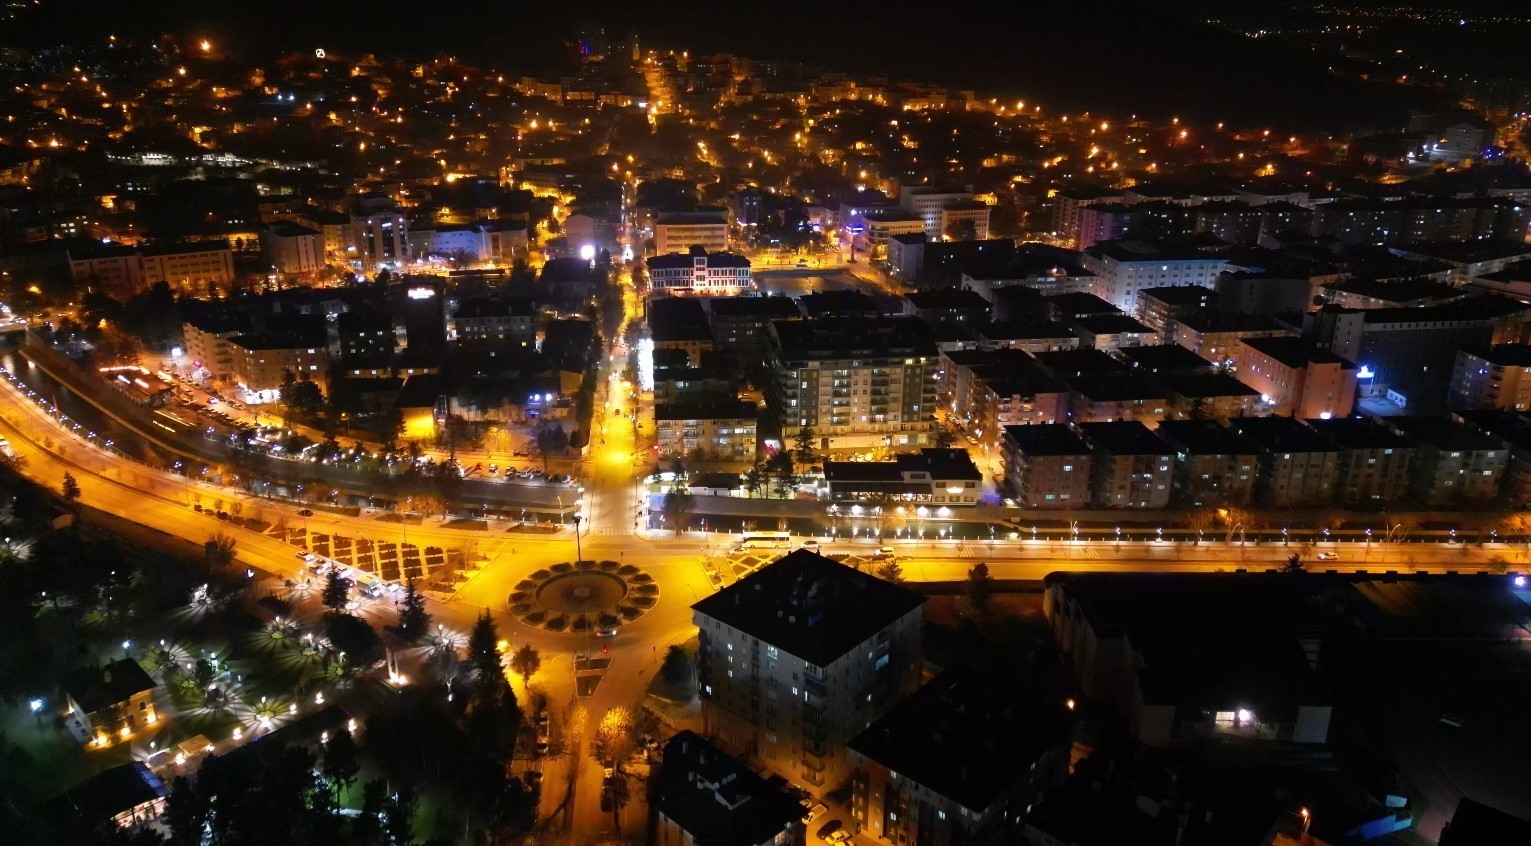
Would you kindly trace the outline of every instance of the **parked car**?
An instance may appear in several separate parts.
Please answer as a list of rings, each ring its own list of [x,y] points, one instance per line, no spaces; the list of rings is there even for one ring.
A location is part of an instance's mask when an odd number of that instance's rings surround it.
[[[804,824],[811,824],[824,815],[827,811],[827,807],[822,803],[818,803],[808,809],[803,818]],[[827,829],[833,825],[838,825],[838,821],[831,821],[831,823],[827,823],[825,827]],[[821,829],[819,836],[823,837],[825,833],[825,829]]]
[[[828,840],[832,835],[843,827],[843,823],[837,819],[832,819],[821,826],[816,833],[821,840]],[[821,804],[815,807],[821,810],[824,806]]]

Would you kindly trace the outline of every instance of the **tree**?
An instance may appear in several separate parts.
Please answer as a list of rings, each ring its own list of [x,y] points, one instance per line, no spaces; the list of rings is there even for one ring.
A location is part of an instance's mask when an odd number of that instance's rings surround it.
[[[183,776],[175,778],[167,800],[165,821],[170,833],[169,840],[170,846],[202,846],[204,831],[210,809],[204,798],[196,788],[191,778]]]
[[[64,499],[69,502],[75,502],[81,495],[81,488],[75,477],[70,473],[66,472],[63,477],[61,488],[61,493]]]
[[[467,646],[468,660],[475,670],[478,681],[479,698],[486,699],[498,693],[499,689],[507,685],[500,653],[497,626],[488,611],[484,611],[476,620],[470,634]]]
[[[360,762],[358,758],[358,749],[349,730],[342,728],[332,732],[321,753],[320,771],[334,786],[334,801],[338,805],[342,788],[348,792],[360,771]]]
[[[1290,573],[1303,572],[1304,565],[1299,554],[1293,553],[1287,560],[1285,570]]]
[[[781,451],[773,455],[767,462],[767,467],[773,475],[772,491],[780,498],[787,498],[795,488],[799,480],[796,473],[792,456],[789,452]]]
[[[548,469],[548,460],[551,455],[563,455],[568,448],[569,442],[568,434],[558,423],[551,421],[544,421],[537,426],[534,432],[534,445],[541,459],[544,474]]]
[[[691,676],[691,662],[684,647],[677,643],[668,647],[661,669],[664,679],[671,684],[678,685],[686,682]]]
[[[767,486],[768,480],[759,463],[749,469],[743,476],[742,482],[745,489],[752,497],[757,496]]]
[[[541,660],[539,652],[529,644],[525,644],[514,652],[510,660],[510,666],[513,672],[522,677],[523,684],[529,695],[529,678],[537,672],[541,664]]]
[[[398,618],[398,626],[405,640],[412,643],[418,642],[428,631],[431,617],[426,609],[424,596],[418,592],[414,578],[410,578],[407,583]]]
[[[326,636],[332,645],[343,654],[342,661],[361,668],[369,667],[383,657],[382,643],[376,631],[365,621],[349,614],[330,612],[324,616]]]
[[[289,412],[305,417],[311,416],[322,407],[324,399],[319,387],[304,374],[298,378],[288,379],[292,375],[290,371],[285,373],[283,383],[280,389],[280,400]]]
[[[622,767],[636,752],[638,747],[632,711],[625,706],[615,706],[607,711],[600,721],[592,738],[591,751],[596,760],[619,771]]]
[[[982,612],[987,608],[993,592],[993,580],[987,564],[979,561],[968,573],[968,598],[973,608],[977,611]]]
[[[671,528],[677,535],[684,531],[687,520],[695,505],[694,497],[682,481],[678,480],[675,484],[664,496],[661,507],[664,518],[671,524]]]
[[[350,584],[338,569],[332,569],[327,572],[325,585],[322,592],[321,603],[332,611],[339,612],[344,610],[349,602],[350,592]]]
[[[883,579],[896,584],[904,582],[902,566],[897,563],[896,559],[889,558],[877,566],[876,571],[876,575]]]
[[[934,447],[944,449],[951,448],[955,445],[956,441],[955,435],[948,427],[938,424],[934,436]]]
[[[227,566],[233,564],[236,545],[235,539],[225,533],[219,532],[211,536],[204,544],[204,556],[209,569],[215,566]]]
[[[792,454],[797,463],[804,465],[813,465],[817,459],[817,455],[814,442],[815,435],[812,429],[808,427],[803,427],[798,430],[794,436]]]
[[[630,802],[631,798],[630,788],[627,782],[625,775],[618,771],[607,781],[603,787],[610,804],[613,817],[613,830],[620,838],[620,813],[623,807]]]

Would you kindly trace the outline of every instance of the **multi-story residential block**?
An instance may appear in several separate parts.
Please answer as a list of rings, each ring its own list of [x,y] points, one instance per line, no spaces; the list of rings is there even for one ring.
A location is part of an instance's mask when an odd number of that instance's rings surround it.
[[[783,296],[716,297],[705,304],[709,313],[715,350],[732,352],[739,369],[746,374],[756,374],[763,368],[768,347],[767,334],[771,321],[798,319],[803,315],[794,299]]]
[[[727,356],[715,352],[703,353],[701,365],[693,365],[685,351],[677,348],[653,351],[653,401],[657,404],[693,403],[732,398],[736,395],[737,375]]]
[[[849,747],[854,773],[851,788],[851,814],[864,834],[882,843],[939,846],[1013,842],[1027,814],[1067,777],[1074,714],[1060,697],[1022,689],[1009,679],[952,671],[933,680],[904,703],[851,740]]]
[[[1217,574],[1153,574],[1055,573],[1047,577],[1043,610],[1086,701],[1124,718],[1129,736],[1149,747],[1163,749],[1221,739],[1248,745],[1268,743],[1284,749],[1292,744],[1315,745],[1326,743],[1333,704],[1313,662],[1324,629],[1309,597],[1274,573],[1230,580]]]
[[[803,805],[781,785],[760,775],[692,731],[684,730],[666,741],[654,796],[655,826],[654,846],[804,846]]]
[[[370,366],[387,368],[393,357],[396,346],[396,334],[392,318],[385,312],[379,309],[362,309],[342,313],[335,319],[341,357],[348,367]]]
[[[261,231],[261,246],[265,258],[275,272],[283,274],[298,274],[318,271],[325,266],[325,253],[322,233],[316,230],[288,220],[272,224]]]
[[[749,754],[779,775],[819,796],[843,783],[852,775],[844,744],[915,691],[920,681],[924,596],[806,550],[797,550],[691,606],[699,634],[697,675],[704,733],[732,752]]]
[[[528,350],[535,346],[538,321],[538,314],[532,299],[519,297],[473,297],[461,301],[453,319],[456,339],[459,345]]]
[[[1135,421],[1151,425],[1174,416],[1170,389],[1160,380],[1124,372],[1095,372],[1063,377],[1063,381],[1070,388],[1070,420],[1076,423]]]
[[[1359,366],[1327,350],[1317,348],[1302,339],[1291,337],[1241,338],[1239,379],[1258,392],[1269,413],[1306,419],[1313,418],[1347,417],[1352,413],[1357,391]]]
[[[291,373],[295,379],[314,381],[323,389],[328,381],[327,343],[322,322],[316,327],[294,325],[283,331],[237,335],[228,340],[232,358],[232,380],[243,389],[257,396],[255,401],[264,402],[275,401],[286,376]]]
[[[69,674],[62,680],[67,706],[66,719],[74,724],[77,734],[90,738],[94,746],[103,747],[126,739],[157,722],[160,717],[155,708],[154,697],[156,682],[132,659],[121,659],[107,664],[103,667],[87,667]]]
[[[884,243],[886,268],[891,275],[907,284],[913,284],[918,281],[923,271],[924,257],[928,238],[923,231],[915,233],[905,233],[892,236]]]
[[[1172,338],[1176,327],[1182,317],[1210,309],[1217,303],[1218,292],[1200,286],[1182,285],[1180,286],[1142,289],[1139,293],[1136,317],[1166,338]]]
[[[1005,488],[1022,508],[1087,508],[1091,499],[1092,449],[1070,426],[1061,424],[1012,425],[1004,428]]]
[[[1098,243],[1083,253],[1083,266],[1097,276],[1097,294],[1130,315],[1137,310],[1139,291],[1150,288],[1190,285],[1211,289],[1228,264],[1222,257],[1192,249],[1175,247],[1164,243],[1130,239]]]
[[[1080,207],[1078,214],[1078,230],[1075,248],[1083,251],[1103,242],[1123,239],[1137,235],[1142,215],[1131,206],[1119,203],[1098,203]]]
[[[350,214],[343,259],[366,272],[396,268],[410,258],[409,247],[408,222],[406,216],[396,210],[384,208],[368,209],[359,208]]]
[[[185,313],[182,330],[186,356],[192,367],[194,376],[211,380],[215,384],[225,383],[233,377],[233,352],[228,342],[231,338],[250,331],[251,325],[247,314],[206,305],[200,301],[187,301],[183,306]]]
[[[721,253],[727,250],[728,244],[727,238],[728,226],[726,214],[720,211],[667,212],[658,214],[653,227],[655,250],[656,255],[679,254],[688,254],[693,247],[700,247],[705,253]]]
[[[1417,277],[1409,279],[1387,281],[1357,278],[1344,279],[1325,285],[1321,295],[1327,303],[1340,308],[1364,309],[1387,308],[1409,308],[1440,304],[1464,299],[1473,293],[1472,289],[1457,286],[1430,277]]]
[[[1112,353],[1119,359],[1127,363],[1132,370],[1149,374],[1212,374],[1217,369],[1212,363],[1181,346],[1169,344],[1129,347],[1116,350]]]
[[[1081,232],[1082,209],[1091,205],[1123,204],[1125,198],[1122,192],[1106,188],[1083,185],[1074,185],[1059,190],[1054,197],[1054,215],[1053,226],[1054,234],[1065,241],[1077,243]]]
[[[1253,442],[1260,450],[1257,496],[1259,503],[1270,508],[1321,507],[1333,503],[1339,493],[1343,452],[1340,446],[1295,418],[1274,416],[1261,418],[1247,418],[1229,421],[1230,429]]]
[[[991,307],[990,303],[977,293],[970,290],[959,288],[940,288],[908,293],[904,298],[904,313],[918,317],[933,327],[956,327],[971,330],[987,322]]]
[[[1531,344],[1502,344],[1467,348],[1458,351],[1452,374],[1446,406],[1453,410],[1510,409],[1521,411],[1531,410]]]
[[[1175,450],[1175,490],[1177,499],[1189,506],[1248,505],[1253,501],[1260,468],[1260,446],[1219,422],[1208,420],[1163,421],[1154,432]]]
[[[1161,336],[1149,326],[1127,315],[1098,315],[1072,319],[1066,322],[1079,337],[1082,346],[1105,351],[1159,344]]]
[[[1458,350],[1492,344],[1525,342],[1531,321],[1531,306],[1506,298],[1485,295],[1442,305],[1425,307],[1349,310],[1326,306],[1309,316],[1308,334],[1321,346],[1359,366],[1360,393],[1364,397],[1393,394],[1412,412],[1430,413],[1444,407]]]
[[[691,364],[701,366],[703,353],[713,351],[713,332],[702,301],[694,298],[655,298],[648,301],[648,322],[655,351],[671,349],[681,350],[685,352]]]
[[[708,253],[703,247],[693,246],[685,253],[658,254],[645,260],[652,290],[672,293],[717,296],[732,296],[751,290],[754,286],[749,259],[733,253],[723,252]]]
[[[1341,448],[1338,501],[1345,506],[1384,505],[1398,501],[1408,492],[1415,450],[1409,442],[1368,418],[1339,418],[1324,420],[1307,420],[1307,424]]]
[[[1168,506],[1174,483],[1174,457],[1170,446],[1140,422],[1124,421],[1104,423],[1084,423],[1076,427],[1080,435],[1093,451],[1092,472],[1092,490],[1094,502],[1100,508],[1162,509]]]
[[[1443,418],[1411,416],[1396,416],[1379,419],[1383,426],[1402,437],[1414,447],[1409,492],[1418,501],[1428,506],[1447,506],[1468,503],[1484,504],[1497,499],[1507,474],[1510,460],[1509,450],[1495,438]]]
[[[1292,333],[1269,318],[1236,315],[1226,316],[1213,312],[1183,314],[1175,324],[1171,341],[1218,365],[1238,369],[1241,350],[1239,341],[1248,338],[1285,336]]]
[[[808,427],[820,438],[823,450],[905,449],[928,444],[933,428],[940,355],[929,327],[915,317],[895,317],[878,320],[860,316],[771,322],[768,355],[774,377],[771,398],[785,430]]]
[[[881,501],[884,497],[895,505],[926,506],[934,510],[955,506],[975,506],[981,493],[982,475],[965,449],[923,448],[918,453],[897,455],[890,461],[825,461],[824,473],[830,501],[836,503],[861,503]]]
[[[1504,480],[1500,489],[1502,501],[1509,507],[1520,508],[1531,506],[1531,414],[1519,411],[1496,410],[1454,412],[1451,419],[1459,421],[1473,430],[1491,436],[1500,446],[1510,452]]]
[[[143,280],[147,285],[165,281],[178,290],[202,292],[212,285],[229,286],[235,279],[232,252],[227,241],[211,241],[148,246],[142,248]]]
[[[1204,374],[1160,373],[1154,379],[1168,390],[1172,419],[1211,419],[1225,422],[1236,418],[1261,415],[1265,411],[1259,392],[1233,376],[1223,373]]]
[[[1311,234],[1316,237],[1332,237],[1348,243],[1395,245],[1441,242],[1499,241],[1504,242],[1522,240],[1531,222],[1531,206],[1508,199],[1475,197],[1463,199],[1428,197],[1412,197],[1401,199],[1371,199],[1341,200],[1314,207]]]
[[[897,208],[878,208],[867,210],[852,219],[848,225],[847,230],[853,249],[865,255],[868,261],[886,261],[888,252],[887,245],[894,237],[901,235],[926,234],[926,223],[920,216]]]
[[[732,400],[692,403],[656,404],[654,411],[657,450],[661,455],[704,460],[753,461],[756,456],[758,411],[753,403]]]
[[[1027,352],[1033,354],[1075,350],[1080,347],[1080,337],[1065,324],[1051,321],[1007,321],[1003,322],[990,322],[979,327],[978,332],[981,345],[989,349],[1007,349]]]
[[[1029,355],[1015,350],[1002,349],[990,351],[953,352],[944,354],[941,369],[940,401],[955,421],[992,457],[1000,455],[1002,431],[1004,426],[1064,422],[1069,411],[1069,393],[1064,385],[1041,370]]]
[[[922,221],[924,233],[929,240],[982,240],[988,238],[988,205],[973,202],[972,189],[944,188],[929,186],[911,186],[900,189],[899,206],[903,211],[916,216]],[[965,237],[960,237],[947,229],[947,223],[965,221],[975,231]]]

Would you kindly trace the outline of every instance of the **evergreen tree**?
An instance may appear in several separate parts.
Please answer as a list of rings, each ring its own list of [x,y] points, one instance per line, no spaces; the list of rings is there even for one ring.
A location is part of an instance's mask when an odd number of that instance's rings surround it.
[[[331,569],[326,576],[326,580],[321,599],[322,604],[331,610],[337,612],[343,611],[349,602],[350,585],[337,569]]]
[[[405,640],[412,643],[418,642],[428,631],[431,617],[425,606],[425,597],[416,590],[415,580],[411,577],[406,584],[406,590],[399,613],[398,624]]]
[[[81,489],[79,484],[75,477],[70,473],[66,472],[63,477],[61,488],[61,494],[66,501],[73,502],[81,496]]]

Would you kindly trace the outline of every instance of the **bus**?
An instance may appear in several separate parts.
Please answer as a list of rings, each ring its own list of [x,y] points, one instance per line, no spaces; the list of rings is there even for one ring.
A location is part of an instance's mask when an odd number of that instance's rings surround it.
[[[789,532],[754,532],[744,536],[738,546],[742,549],[788,549],[791,544],[791,538]]]

